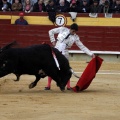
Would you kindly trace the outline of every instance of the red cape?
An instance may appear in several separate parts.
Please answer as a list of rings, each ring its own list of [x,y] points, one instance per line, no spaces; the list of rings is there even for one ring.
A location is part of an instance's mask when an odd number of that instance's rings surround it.
[[[77,83],[75,87],[72,88],[74,92],[82,91],[88,88],[94,78],[95,78],[96,74],[98,71],[103,61],[103,59],[97,56],[91,60],[82,74]]]

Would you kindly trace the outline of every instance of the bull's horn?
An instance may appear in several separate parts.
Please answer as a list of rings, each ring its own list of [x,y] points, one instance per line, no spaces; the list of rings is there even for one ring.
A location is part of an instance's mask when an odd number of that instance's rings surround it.
[[[1,47],[1,51],[8,49],[13,46],[17,44],[17,42],[15,41],[12,42],[6,45],[2,48]]]
[[[78,76],[77,76],[73,70],[74,69],[70,69],[71,73],[77,78],[81,78]]]

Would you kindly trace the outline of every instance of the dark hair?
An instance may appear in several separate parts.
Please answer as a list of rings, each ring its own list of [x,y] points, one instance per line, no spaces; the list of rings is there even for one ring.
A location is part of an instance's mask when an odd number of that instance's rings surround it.
[[[106,0],[104,4],[106,5],[109,5],[109,2],[107,1]]]
[[[78,25],[75,23],[74,23],[69,27],[73,30],[79,31],[78,30]]]
[[[92,2],[97,3],[98,3],[98,0],[95,0]]]
[[[55,2],[53,0],[49,0],[48,3]]]

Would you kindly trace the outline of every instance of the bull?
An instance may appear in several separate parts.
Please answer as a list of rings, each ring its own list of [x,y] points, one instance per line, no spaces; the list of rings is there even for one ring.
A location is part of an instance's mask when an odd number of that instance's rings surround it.
[[[29,47],[21,48],[12,48],[13,43],[8,45],[6,45],[8,46],[3,48],[5,49],[1,49],[0,54],[0,77],[2,77],[11,73],[13,73],[17,76],[17,80],[19,80],[19,77],[24,74],[33,75],[37,76],[36,77],[35,81],[30,84],[29,87],[30,88],[31,88],[35,87],[40,79],[46,77],[46,76],[50,76],[56,83],[59,88],[63,91],[68,81],[71,77],[72,74],[70,64],[69,66],[69,62],[65,57],[65,56],[60,53],[56,48],[54,48],[47,44],[35,45]],[[59,70],[54,59],[53,56],[52,52],[54,53],[58,61],[60,69]]]

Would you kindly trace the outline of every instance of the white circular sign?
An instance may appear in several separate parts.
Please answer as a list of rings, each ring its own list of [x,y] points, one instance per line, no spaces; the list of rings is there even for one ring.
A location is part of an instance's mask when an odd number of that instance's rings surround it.
[[[64,26],[66,24],[66,20],[65,16],[61,15],[57,15],[56,18],[55,24],[58,26]]]

